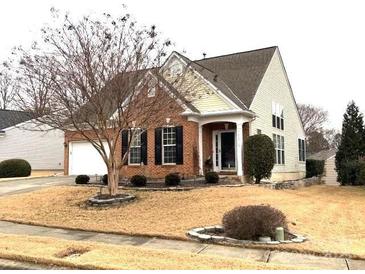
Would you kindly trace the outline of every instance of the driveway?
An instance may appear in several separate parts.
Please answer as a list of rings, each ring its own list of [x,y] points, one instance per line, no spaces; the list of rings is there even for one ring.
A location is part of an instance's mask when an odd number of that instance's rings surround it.
[[[0,182],[0,197],[3,196],[16,194],[21,193],[29,192],[52,186],[69,185],[74,182],[75,177],[69,176],[54,176],[56,177],[33,178],[22,179],[16,180],[12,180]]]

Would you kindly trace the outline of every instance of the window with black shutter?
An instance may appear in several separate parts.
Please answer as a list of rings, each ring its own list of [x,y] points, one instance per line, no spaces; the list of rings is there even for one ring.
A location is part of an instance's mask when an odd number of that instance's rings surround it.
[[[183,128],[182,126],[178,126],[175,128],[176,132],[176,164],[181,165],[183,164]]]
[[[128,151],[129,135],[129,131],[127,130],[122,130],[121,134],[122,152],[121,158],[125,157],[124,164],[128,164],[128,155],[126,155]]]
[[[144,165],[147,165],[147,153],[148,149],[147,144],[147,130],[143,130],[141,134],[141,163],[142,161]]]
[[[155,131],[155,165],[161,165],[162,163],[162,128],[156,128]]]

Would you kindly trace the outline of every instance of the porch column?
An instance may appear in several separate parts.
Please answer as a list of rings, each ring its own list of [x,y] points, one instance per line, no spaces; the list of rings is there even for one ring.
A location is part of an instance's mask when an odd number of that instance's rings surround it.
[[[243,153],[243,133],[242,135],[243,129],[243,123],[241,122],[236,122],[236,147],[237,171],[237,176],[243,176],[243,161],[242,157]]]
[[[199,124],[198,129],[198,144],[199,166],[199,175],[203,175],[204,171],[203,170],[203,141],[202,126],[203,125]]]

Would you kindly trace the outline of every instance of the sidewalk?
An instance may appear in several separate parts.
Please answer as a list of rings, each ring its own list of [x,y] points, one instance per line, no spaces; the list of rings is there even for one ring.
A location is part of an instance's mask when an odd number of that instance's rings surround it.
[[[123,245],[131,245],[146,248],[184,251],[199,254],[205,254],[246,259],[255,261],[285,265],[294,265],[302,267],[343,270],[365,270],[365,260],[357,260],[342,258],[333,258],[302,254],[277,251],[272,251],[261,249],[254,249],[207,244],[197,242],[170,240],[161,239],[149,237],[138,237],[114,234],[91,232],[53,228],[38,226],[18,224],[10,222],[0,221],[0,233],[25,235],[34,236],[44,236],[77,241],[83,241],[100,242],[108,244]]]

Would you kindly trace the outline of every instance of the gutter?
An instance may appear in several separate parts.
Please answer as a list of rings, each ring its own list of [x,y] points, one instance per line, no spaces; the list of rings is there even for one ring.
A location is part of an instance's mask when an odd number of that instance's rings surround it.
[[[180,115],[187,116],[204,117],[208,117],[224,115],[240,114],[244,114],[248,116],[253,118],[257,116],[254,112],[245,110],[231,110],[227,111],[218,112],[206,113],[183,113]]]

